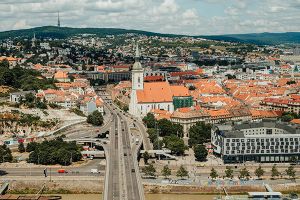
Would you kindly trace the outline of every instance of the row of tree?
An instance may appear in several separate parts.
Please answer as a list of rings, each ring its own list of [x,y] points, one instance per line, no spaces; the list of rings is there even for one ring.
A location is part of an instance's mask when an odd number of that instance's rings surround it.
[[[241,179],[249,179],[251,176],[249,170],[245,167],[240,170],[239,169],[239,174],[238,178]],[[296,172],[293,166],[291,164],[285,171],[286,175],[289,176],[290,179],[295,179],[296,175]],[[282,173],[279,172],[276,165],[273,165],[272,169],[271,170],[271,177],[274,179],[280,177],[278,176],[282,176]],[[234,176],[234,171],[232,167],[227,166],[225,172],[225,176],[222,178],[228,178],[232,179]],[[266,171],[260,166],[259,167],[255,169],[254,174],[258,179],[261,179],[262,175],[263,177]],[[213,168],[212,167],[210,174],[210,176],[213,180],[219,177],[219,175],[217,171]]]
[[[143,172],[145,176],[155,178],[157,176],[157,172],[155,168],[151,163],[150,165],[146,166],[142,169],[142,173]],[[161,171],[161,175],[165,178],[168,179],[172,174],[172,172],[168,165],[165,165]],[[176,173],[176,176],[181,178],[188,177],[188,171],[182,166],[180,166]]]

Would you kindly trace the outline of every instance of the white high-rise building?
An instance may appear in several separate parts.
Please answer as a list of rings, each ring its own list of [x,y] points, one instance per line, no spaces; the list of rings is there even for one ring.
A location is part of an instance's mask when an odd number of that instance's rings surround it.
[[[132,89],[129,108],[129,113],[137,117],[141,116],[140,115],[140,111],[139,111],[137,106],[138,102],[137,97],[137,91],[145,89],[144,88],[144,70],[139,60],[140,58],[140,53],[138,44],[137,43],[136,48],[135,62],[132,69]]]

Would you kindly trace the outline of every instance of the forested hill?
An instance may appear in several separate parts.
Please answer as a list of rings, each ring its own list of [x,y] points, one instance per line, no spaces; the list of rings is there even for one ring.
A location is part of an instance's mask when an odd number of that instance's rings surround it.
[[[242,34],[221,35],[211,36],[200,36],[207,39],[218,40],[235,42],[246,43],[256,44],[260,45],[277,44],[283,44],[287,43],[300,44],[300,32],[288,32],[284,33],[262,33]]]
[[[99,36],[113,35],[117,35],[131,33],[140,34],[148,36],[157,36],[176,37],[180,37],[183,35],[166,34],[162,34],[144,31],[136,30],[132,30],[113,28],[77,28],[61,27],[49,26],[46,26],[42,27],[38,27],[29,29],[15,30],[10,31],[0,32],[0,40],[2,39],[18,37],[25,37],[32,38],[35,33],[37,38],[38,37],[50,37],[60,39],[65,39],[65,38],[77,35],[84,34],[93,34]]]
[[[151,32],[136,30],[132,30],[113,28],[73,28],[63,27],[59,28],[54,26],[43,26],[45,27],[40,27],[28,29],[0,32],[0,40],[8,38],[23,37],[32,38],[34,33],[35,33],[37,37],[50,37],[60,39],[64,39],[71,36],[82,34],[94,34],[98,36],[112,35],[116,35],[130,33],[140,34],[148,36],[154,36],[177,37],[183,37],[186,35],[167,34],[163,34]],[[261,45],[266,45],[290,43],[300,44],[300,32],[288,32],[286,33],[263,33],[241,34],[220,35],[202,36],[194,36],[208,39],[226,41],[232,42],[249,43]]]

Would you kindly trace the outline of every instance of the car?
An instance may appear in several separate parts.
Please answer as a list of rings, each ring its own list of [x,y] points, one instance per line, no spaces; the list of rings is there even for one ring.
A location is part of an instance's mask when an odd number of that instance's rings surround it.
[[[124,153],[124,156],[127,156],[127,153]]]
[[[135,171],[135,169],[131,169],[131,172],[134,173]]]
[[[101,172],[98,171],[98,169],[91,169],[91,173],[93,174],[97,174]]]
[[[64,169],[58,169],[57,172],[60,173],[68,173],[68,171]]]

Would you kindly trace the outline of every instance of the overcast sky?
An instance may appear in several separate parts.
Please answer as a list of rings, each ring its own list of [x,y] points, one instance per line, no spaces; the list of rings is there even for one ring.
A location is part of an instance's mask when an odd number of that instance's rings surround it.
[[[57,11],[59,10],[61,14],[61,22],[62,26],[75,27],[110,27],[142,30],[165,33],[187,34],[191,35],[239,33],[268,32],[277,32],[300,31],[300,0],[0,0],[0,31],[28,28],[40,26],[53,25],[57,25]]]

